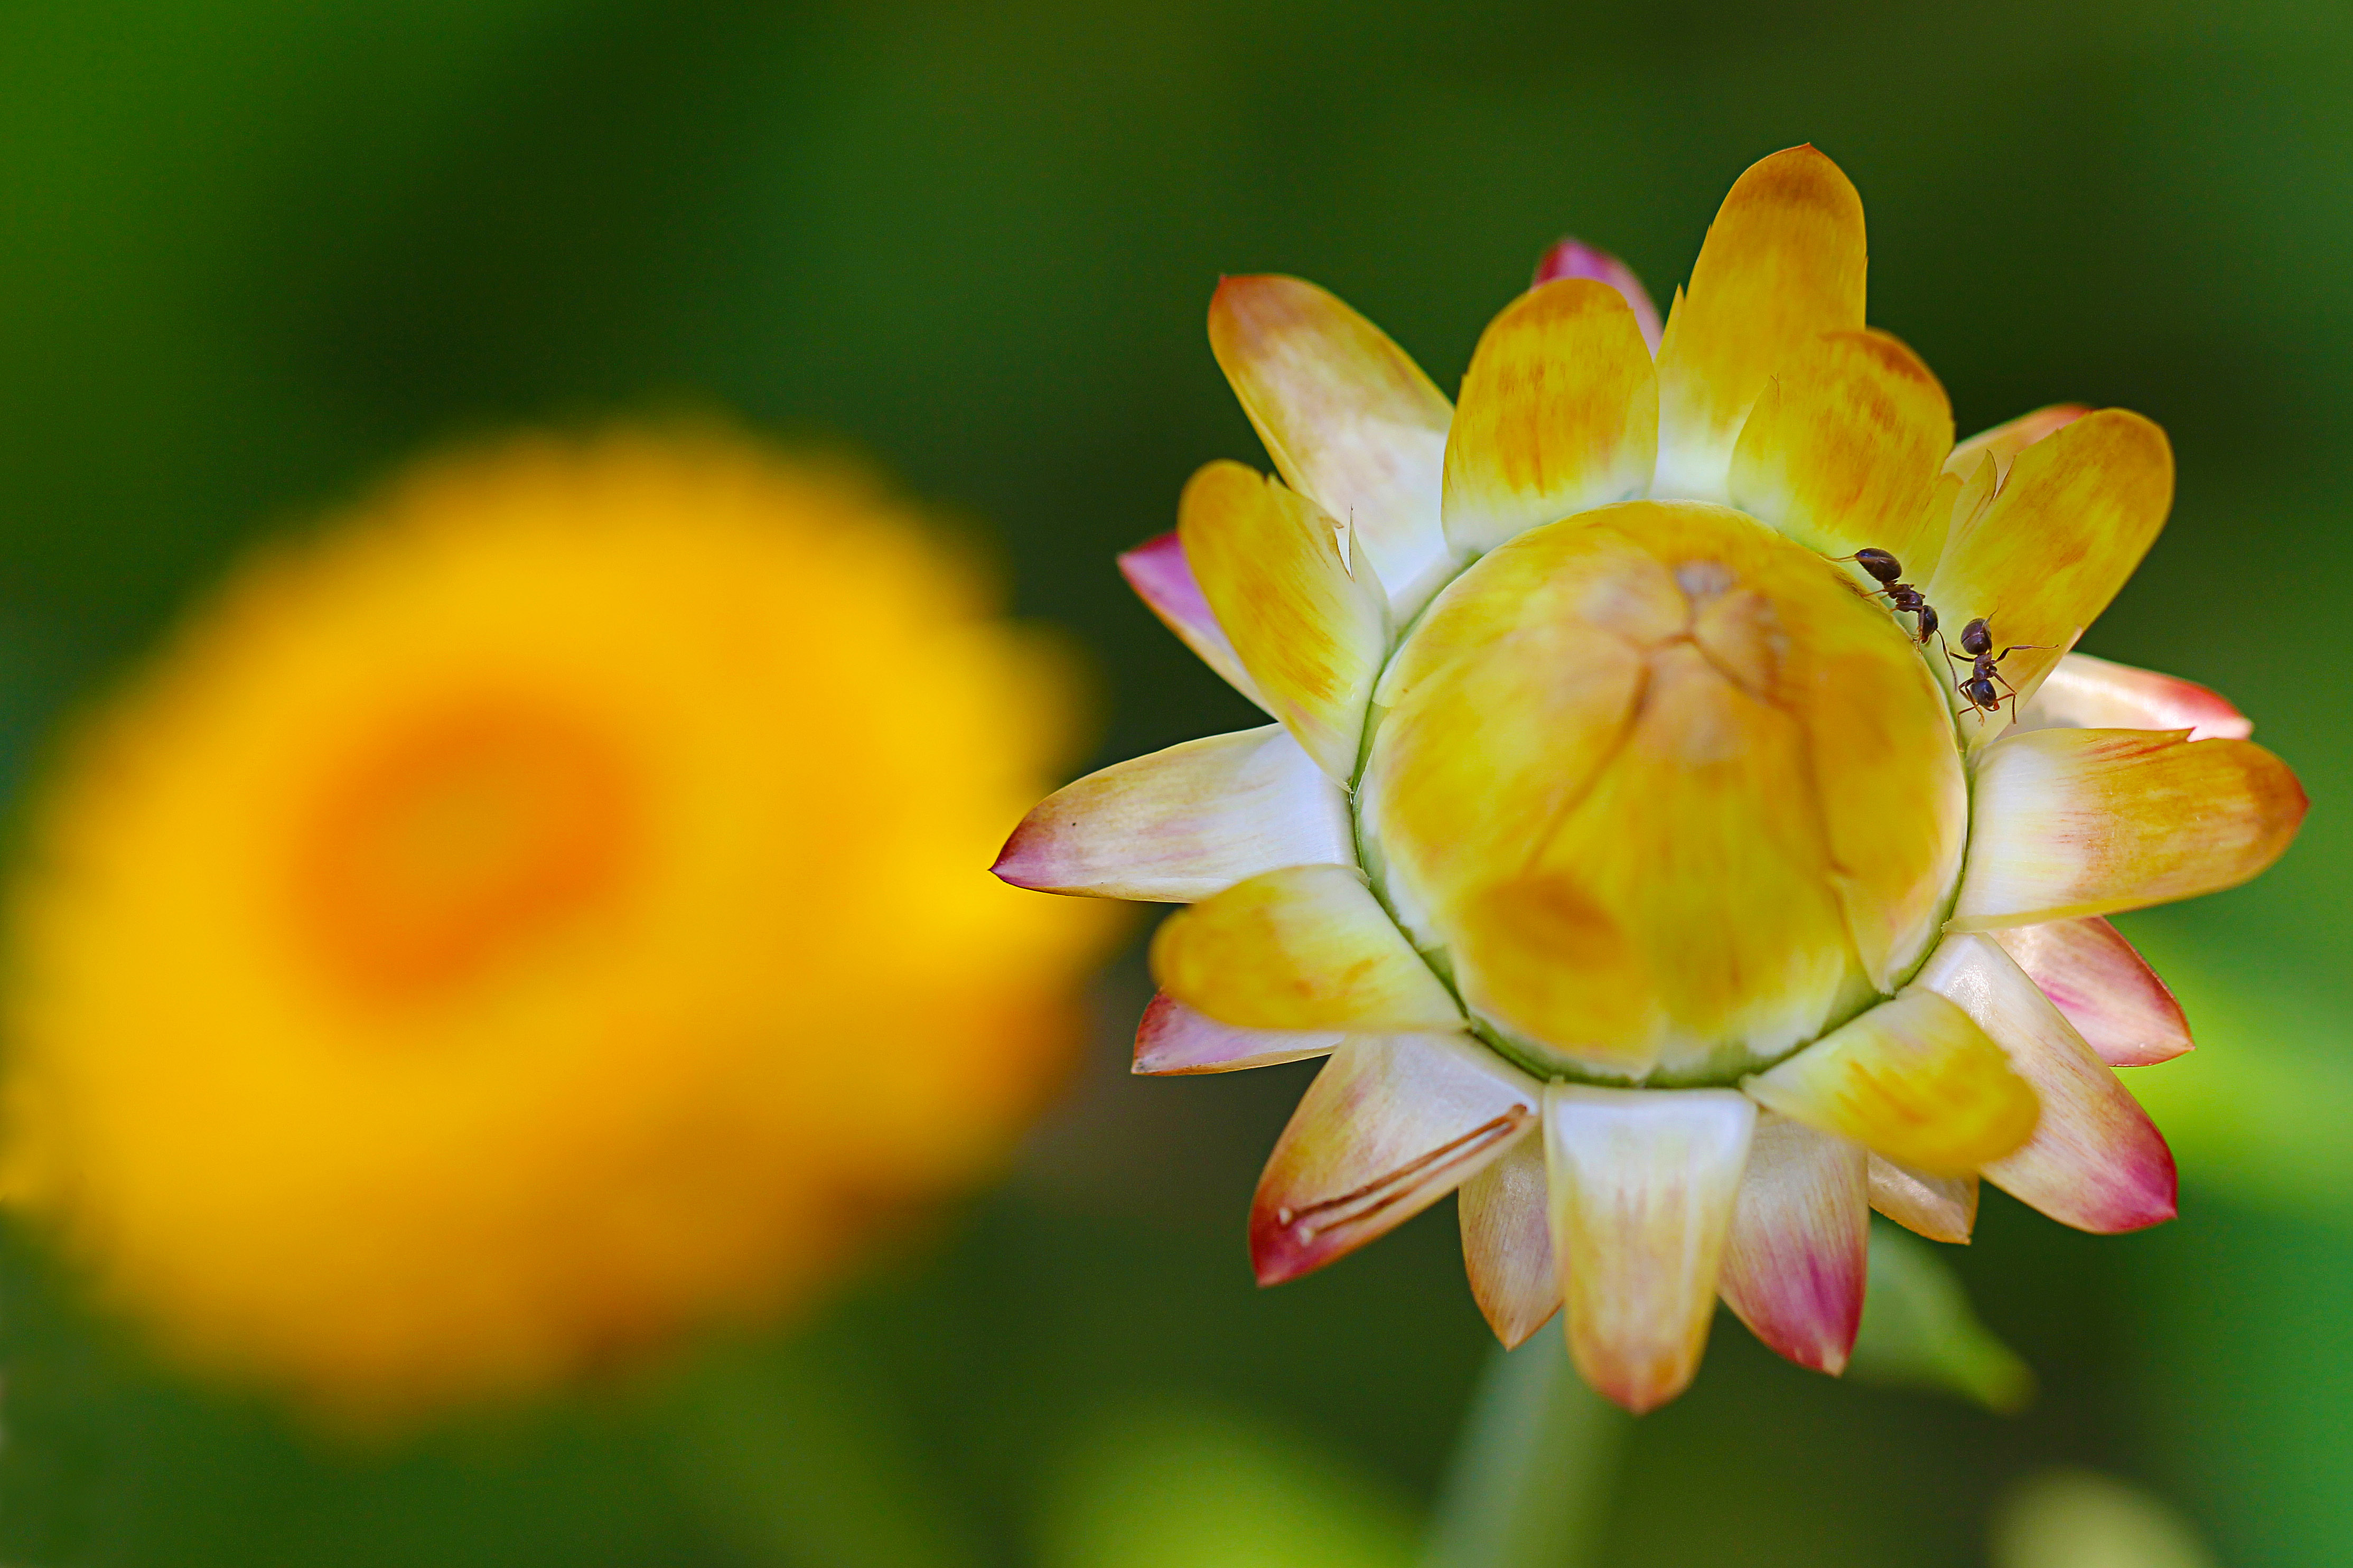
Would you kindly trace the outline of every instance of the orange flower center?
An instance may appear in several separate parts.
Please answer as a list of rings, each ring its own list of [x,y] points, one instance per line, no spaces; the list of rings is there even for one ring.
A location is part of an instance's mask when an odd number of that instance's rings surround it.
[[[577,718],[533,701],[491,696],[433,709],[393,728],[331,770],[307,821],[298,825],[293,888],[299,928],[332,976],[361,996],[385,1003],[422,1000],[472,983],[566,928],[610,895],[635,858],[638,791],[611,739]]]

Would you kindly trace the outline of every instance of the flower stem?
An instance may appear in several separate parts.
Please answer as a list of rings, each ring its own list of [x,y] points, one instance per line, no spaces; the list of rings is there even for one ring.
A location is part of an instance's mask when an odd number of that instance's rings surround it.
[[[1478,1385],[1439,1499],[1424,1557],[1425,1568],[1577,1568],[1594,1559],[1630,1419],[1593,1393],[1575,1373],[1559,1329],[1551,1326],[1514,1351],[1494,1352]]]

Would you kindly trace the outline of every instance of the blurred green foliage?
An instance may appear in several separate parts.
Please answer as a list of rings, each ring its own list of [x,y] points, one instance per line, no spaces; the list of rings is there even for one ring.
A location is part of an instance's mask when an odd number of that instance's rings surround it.
[[[0,24],[0,747],[20,780],[52,722],[138,649],[241,542],[302,521],[425,446],[511,425],[718,408],[777,435],[864,451],[1003,538],[1022,609],[1074,628],[1105,672],[1107,757],[1245,722],[1246,711],[1120,590],[1110,553],[1168,525],[1183,477],[1212,456],[1257,457],[1204,346],[1199,315],[1219,271],[1290,269],[1333,286],[1451,384],[1484,321],[1564,230],[1620,251],[1664,295],[1683,273],[1723,189],[1757,155],[1810,139],[1841,160],[1870,206],[1873,321],[1912,342],[1946,379],[1965,429],[2062,397],[2140,407],[2172,432],[2183,479],[2173,527],[2087,647],[2217,684],[2304,774],[2316,805],[2302,845],[2260,885],[2129,924],[2180,976],[2204,1049],[2141,1079],[2184,1158],[2184,1217],[2147,1237],[2081,1238],[1990,1194],[1978,1242],[1957,1260],[1985,1316],[2038,1370],[2043,1397],[2018,1419],[1811,1377],[1773,1361],[1726,1319],[1696,1391],[1635,1428],[1601,1562],[1950,1565],[1981,1561],[1985,1510],[2007,1479],[2058,1460],[2138,1476],[2192,1511],[2240,1568],[2353,1556],[2353,1325],[2346,937],[2353,885],[2353,746],[2336,642],[2353,548],[2343,521],[2353,395],[2353,14],[2304,1],[1780,5],[1748,0],[1412,5],[1307,0],[869,4],[681,0],[11,0]],[[1008,1186],[836,1315],[840,1355],[979,1560],[1081,1562],[1117,1526],[1071,1500],[1072,1445],[1183,1446],[1200,1399],[1337,1455],[1407,1509],[1432,1488],[1482,1350],[1445,1208],[1328,1273],[1261,1297],[1250,1286],[1240,1236],[1250,1184],[1304,1071],[1147,1085],[1119,1077],[1120,1031],[1143,999],[1132,967],[1105,981],[1103,1060]],[[783,1560],[720,1492],[660,1379],[385,1453],[326,1448],[259,1409],[179,1386],[75,1312],[24,1246],[6,1253],[0,1553],[23,1563],[751,1563]]]

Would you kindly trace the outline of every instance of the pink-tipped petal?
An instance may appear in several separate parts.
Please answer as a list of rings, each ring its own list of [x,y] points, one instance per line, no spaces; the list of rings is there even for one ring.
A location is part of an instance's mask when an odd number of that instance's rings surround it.
[[[1211,610],[1188,562],[1179,535],[1173,530],[1118,556],[1121,574],[1150,610],[1206,663],[1239,692],[1263,710],[1273,710],[1244,668],[1231,641]]]
[[[2056,1220],[2086,1231],[2109,1235],[2140,1229],[2174,1217],[2177,1194],[2175,1165],[2168,1145],[2139,1105],[2029,977],[1989,937],[1962,935],[1948,939],[1932,958],[1919,982],[1961,1005],[2006,1050],[2016,1070],[2035,1089],[2042,1109],[2033,1136],[2018,1151],[1984,1167],[1987,1179]]]
[[[1986,458],[1993,460],[1992,477],[1997,485],[2005,476],[2020,453],[2092,411],[2086,405],[2059,404],[2037,409],[1957,443],[1944,465],[1945,471],[1968,478]]]
[[[1488,1051],[1459,1036],[1351,1036],[1320,1072],[1278,1142],[1261,1179],[1250,1220],[1250,1250],[1259,1283],[1271,1286],[1312,1271],[1386,1233],[1459,1186],[1532,1127],[1539,1112],[1539,1086]]]
[[[1725,1247],[1756,1120],[1756,1107],[1739,1094],[1723,1090],[1616,1090],[1556,1081],[1545,1090],[1545,1119],[1554,1246],[1562,1274],[1567,1335],[1575,1364],[1597,1392],[1638,1414],[1662,1405],[1688,1386],[1704,1349]]]
[[[1451,410],[1446,398],[1402,350],[1376,326],[1325,290],[1296,278],[1245,275],[1222,279],[1209,310],[1208,330],[1213,353],[1285,482],[1356,533],[1400,620],[1419,607],[1451,570],[1440,521],[1440,466]]]
[[[1834,1374],[1843,1370],[1861,1321],[1866,1272],[1869,1222],[1865,1151],[1859,1145],[1770,1114],[1759,1119],[1738,1193],[1719,1284],[1724,1300],[1762,1342],[1797,1364]]]
[[[2186,1017],[2169,988],[2109,921],[2096,916],[2008,929],[1992,933],[1999,943],[2058,1008],[2102,1060],[2111,1067],[2148,1066],[2172,1059],[2193,1048]]]
[[[2173,677],[2072,652],[2062,658],[2032,699],[2020,709],[2017,721],[2021,730],[2064,728],[2188,731],[2191,740],[2245,739],[2253,732],[2253,722],[2221,696],[2203,686]]]
[[[1615,256],[1571,237],[1565,237],[1546,252],[1537,267],[1531,287],[1566,278],[1589,279],[1606,284],[1623,297],[1633,313],[1647,347],[1655,357],[1662,332],[1662,321],[1654,301],[1636,274]]]
[[[1261,872],[1304,864],[1345,864],[1354,859],[1353,832],[1344,795],[1281,724],[1189,742],[1100,771],[1057,792],[1030,812],[1008,840],[992,869],[1002,880],[1034,890],[1151,901],[1195,902]]]
[[[1871,1206],[1894,1222],[1931,1240],[1953,1244],[1968,1243],[1978,1209],[1979,1182],[1978,1176],[1943,1177],[1921,1172],[1873,1153],[1868,1160],[1868,1189]]]
[[[1217,1073],[1241,1070],[1329,1055],[1345,1037],[1337,1032],[1245,1029],[1219,1023],[1161,993],[1147,1005],[1135,1037],[1133,1071],[1137,1075],[1162,1076]]]
[[[1541,1136],[1525,1135],[1460,1188],[1457,1200],[1468,1281],[1475,1300],[1493,1332],[1506,1348],[1516,1348],[1558,1312],[1562,1300],[1560,1279],[1550,1240],[1545,1150]]]

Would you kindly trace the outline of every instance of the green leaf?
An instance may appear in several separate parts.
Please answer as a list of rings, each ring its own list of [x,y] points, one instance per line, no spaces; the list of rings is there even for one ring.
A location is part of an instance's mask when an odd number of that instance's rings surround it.
[[[1894,1226],[1874,1220],[1871,1236],[1866,1307],[1847,1372],[1860,1381],[1945,1392],[2005,1415],[2021,1410],[2033,1398],[2034,1377],[2027,1364],[1978,1320],[1959,1280],[1929,1244]]]

